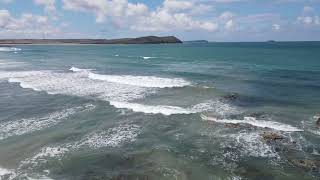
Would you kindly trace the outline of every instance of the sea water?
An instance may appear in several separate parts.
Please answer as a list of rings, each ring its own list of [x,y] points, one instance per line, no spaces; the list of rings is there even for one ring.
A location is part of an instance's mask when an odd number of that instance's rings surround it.
[[[297,179],[319,179],[320,128],[315,124],[320,113],[320,42],[273,42],[271,43],[227,43],[144,45],[32,45],[0,48],[0,179],[175,179]],[[275,133],[284,138],[281,140],[267,140],[263,138],[262,133]]]

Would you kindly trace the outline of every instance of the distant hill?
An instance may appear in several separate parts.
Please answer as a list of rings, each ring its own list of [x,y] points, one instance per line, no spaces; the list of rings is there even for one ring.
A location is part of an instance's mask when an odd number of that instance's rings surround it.
[[[112,39],[0,39],[0,44],[154,44],[173,43],[182,43],[182,41],[177,38],[173,36],[160,37],[154,36],[145,36],[147,37],[132,38]]]
[[[182,43],[209,43],[209,41],[205,40],[195,40],[191,41],[185,41]]]

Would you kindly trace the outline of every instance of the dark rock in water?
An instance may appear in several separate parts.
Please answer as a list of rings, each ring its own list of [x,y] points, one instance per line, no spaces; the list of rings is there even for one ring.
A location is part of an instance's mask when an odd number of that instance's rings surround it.
[[[233,101],[239,98],[239,95],[235,93],[234,93],[227,95],[223,96],[224,99]]]
[[[226,126],[224,127],[231,128],[239,128],[242,126],[240,124],[236,124],[229,123],[224,125]]]
[[[277,152],[279,152],[283,150],[279,147],[275,147],[274,150]]]
[[[247,116],[256,118],[261,119],[265,119],[269,116],[265,113],[263,112],[252,112],[254,113],[249,113]]]
[[[319,170],[320,166],[320,161],[316,160],[304,159],[295,159],[290,161],[293,165],[301,168],[308,169],[315,171],[315,170]]]
[[[283,136],[273,132],[263,132],[261,135],[264,140],[269,141],[283,140],[284,138]]]
[[[315,117],[317,118],[316,125],[320,127],[320,117]]]

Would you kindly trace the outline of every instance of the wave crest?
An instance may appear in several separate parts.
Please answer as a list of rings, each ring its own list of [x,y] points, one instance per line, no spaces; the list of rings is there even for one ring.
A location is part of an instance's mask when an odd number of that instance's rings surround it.
[[[22,49],[14,47],[0,47],[0,52],[12,52],[21,51]]]
[[[70,70],[77,73],[81,72],[86,73],[89,79],[104,81],[110,82],[113,83],[129,85],[142,87],[155,88],[163,88],[182,87],[191,85],[191,82],[185,80],[181,78],[165,78],[153,76],[144,76],[124,75],[107,75],[97,74],[90,71],[93,69],[83,69],[75,67],[72,67],[68,70]]]
[[[239,124],[248,124],[256,127],[273,129],[275,130],[289,132],[304,131],[301,129],[297,128],[290,125],[272,121],[256,120],[256,118],[252,117],[244,117],[244,119],[243,120],[225,119],[218,119],[213,117],[209,117],[204,115],[200,115],[203,120],[209,121],[213,121],[219,123]]]
[[[102,75],[93,73],[89,73],[88,77],[91,79],[105,81],[116,83],[129,85],[142,87],[159,88],[163,88],[182,87],[190,85],[191,85],[191,83],[183,79],[179,78],[163,78],[152,76],[142,76],[122,75]]]

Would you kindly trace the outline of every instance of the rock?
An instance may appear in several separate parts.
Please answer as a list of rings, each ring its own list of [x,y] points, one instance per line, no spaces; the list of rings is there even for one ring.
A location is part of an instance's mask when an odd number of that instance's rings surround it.
[[[237,99],[238,99],[239,95],[235,93],[234,93],[227,95],[223,96],[224,99],[233,101]]]
[[[239,124],[235,124],[229,123],[224,125],[226,126],[224,127],[229,128],[239,128],[242,126]]]
[[[320,166],[320,161],[316,160],[304,159],[296,159],[289,161],[294,165],[301,168],[315,170],[319,168]]]
[[[283,140],[284,138],[283,136],[273,132],[263,132],[261,135],[264,140],[269,141]]]
[[[320,117],[315,117],[317,118],[316,123],[316,125],[320,127]]]

